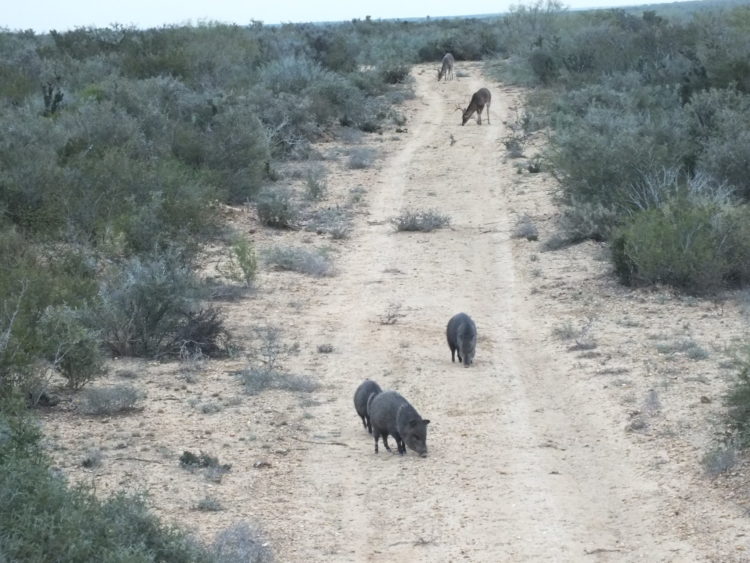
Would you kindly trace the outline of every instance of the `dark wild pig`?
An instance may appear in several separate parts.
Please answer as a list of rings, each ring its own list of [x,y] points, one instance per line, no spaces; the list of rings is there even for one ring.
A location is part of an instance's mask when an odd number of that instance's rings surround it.
[[[368,406],[374,396],[375,396],[383,391],[375,381],[369,379],[365,379],[357,388],[354,395],[354,403],[357,414],[361,417],[364,426],[372,435],[372,427],[368,410]]]
[[[385,391],[374,397],[370,404],[369,412],[372,425],[372,432],[375,442],[375,453],[378,453],[378,440],[382,437],[386,450],[391,451],[387,441],[388,434],[396,439],[399,454],[405,454],[407,446],[423,457],[427,455],[426,437],[429,420],[423,419],[406,399],[395,391]]]
[[[467,367],[473,363],[475,353],[477,333],[475,324],[471,318],[465,313],[460,313],[453,316],[448,323],[446,331],[447,339],[452,355],[452,361],[455,362],[455,356],[457,351],[459,362],[463,362],[464,366]]]

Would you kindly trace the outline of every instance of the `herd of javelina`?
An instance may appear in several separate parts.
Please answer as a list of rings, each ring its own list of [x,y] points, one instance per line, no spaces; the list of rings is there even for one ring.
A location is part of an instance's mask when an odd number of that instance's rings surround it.
[[[384,392],[374,380],[366,379],[357,388],[354,395],[355,410],[362,420],[363,425],[373,437],[375,442],[375,453],[378,453],[378,443],[381,437],[387,451],[391,451],[387,440],[389,435],[395,439],[399,454],[405,454],[407,447],[423,457],[427,455],[426,439],[428,419],[423,419],[409,401],[396,391],[390,390]],[[455,314],[449,321],[446,330],[446,335],[453,363],[457,354],[459,362],[468,368],[473,362],[475,353],[477,333],[475,323],[466,313]]]
[[[378,453],[378,443],[381,437],[386,451],[391,451],[387,441],[389,435],[395,438],[399,454],[405,454],[407,446],[421,456],[427,455],[426,438],[428,419],[423,419],[409,401],[396,391],[391,390],[385,391],[373,380],[367,379],[357,387],[354,396],[355,410],[362,420],[363,426],[375,439],[375,453]],[[447,340],[451,351],[451,356],[453,363],[457,354],[460,363],[467,367],[473,363],[476,345],[476,325],[466,313],[458,313],[449,320],[446,331]],[[487,88],[482,88],[473,94],[469,105],[462,115],[462,126],[476,112],[478,125],[481,125],[481,112],[486,108],[487,123],[490,124],[489,111],[491,95]],[[454,56],[450,53],[446,53],[442,60],[442,66],[438,70],[438,81],[453,79]]]

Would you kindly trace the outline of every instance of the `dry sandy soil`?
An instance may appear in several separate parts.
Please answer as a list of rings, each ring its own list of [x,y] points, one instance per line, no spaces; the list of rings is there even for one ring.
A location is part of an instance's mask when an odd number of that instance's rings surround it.
[[[522,216],[527,215],[545,241],[555,232],[554,180],[543,173],[529,174],[522,159],[508,159],[502,141],[521,111],[521,92],[483,78],[479,65],[457,64],[458,79],[437,84],[433,65],[414,67],[415,97],[404,104],[405,127],[348,141],[378,151],[373,167],[350,170],[346,156],[352,145],[325,143],[318,147],[329,170],[327,206],[350,204],[355,217],[350,238],[340,241],[306,231],[276,231],[260,228],[250,209],[227,209],[227,218],[253,238],[259,251],[276,244],[329,248],[336,270],[335,276],[319,278],[263,268],[254,292],[221,304],[239,344],[251,346],[255,326],[275,326],[300,350],[283,364],[289,372],[314,377],[322,386],[312,393],[273,390],[247,396],[236,374],[251,361],[242,355],[225,361],[155,363],[118,359],[103,384],[121,383],[117,370],[132,370],[137,377],[128,381],[147,395],[139,412],[101,419],[80,414],[75,400],[43,414],[54,460],[73,480],[93,483],[102,495],[118,489],[147,492],[156,514],[190,528],[204,540],[241,519],[262,530],[279,561],[750,561],[747,467],[742,461],[720,477],[707,476],[701,460],[721,439],[722,396],[732,371],[728,360],[733,343],[745,335],[747,298],[735,293],[713,300],[697,300],[663,289],[629,290],[615,282],[603,247],[591,242],[547,253],[540,242],[512,237]],[[353,391],[366,376],[405,395],[430,423],[427,456],[377,453],[352,406]],[[473,315],[479,334],[475,365],[467,369],[451,361],[444,333],[448,318],[461,310]],[[397,233],[388,221],[406,208],[433,209],[451,217],[451,227],[429,233]],[[206,452],[233,466],[219,483],[178,467],[182,451]],[[461,125],[457,107],[482,85],[492,90],[491,123]],[[102,451],[102,465],[87,470],[80,461],[89,447]],[[195,505],[206,497],[220,502],[223,511],[196,511]],[[285,181],[299,188],[303,180],[289,172]],[[526,157],[532,156],[542,137],[526,146]],[[319,352],[319,345],[332,345],[332,353]]]

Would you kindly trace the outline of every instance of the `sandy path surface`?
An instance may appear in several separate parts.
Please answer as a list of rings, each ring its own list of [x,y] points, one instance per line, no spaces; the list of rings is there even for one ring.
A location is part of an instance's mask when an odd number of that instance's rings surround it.
[[[600,384],[570,376],[566,367],[574,361],[556,356],[544,343],[545,314],[519,280],[510,233],[509,195],[513,170],[502,158],[501,141],[514,95],[492,84],[491,124],[460,126],[456,103],[466,103],[473,91],[487,84],[474,67],[470,77],[437,85],[429,69],[415,72],[418,109],[400,149],[392,153],[371,185],[370,218],[341,263],[334,297],[310,311],[309,332],[326,334],[338,352],[328,365],[327,382],[341,392],[317,414],[316,439],[347,443],[348,447],[315,447],[306,453],[287,514],[294,539],[284,557],[290,560],[391,561],[460,561],[693,560],[702,556],[687,540],[675,537],[663,516],[669,502],[662,487],[649,477],[642,453],[625,440],[620,423],[614,425],[609,401]],[[352,416],[351,393],[365,376],[404,394],[431,423],[428,438],[430,456],[374,454],[372,440]],[[444,335],[445,322],[459,310],[472,314],[480,333],[475,365],[467,369],[451,363]],[[430,208],[451,216],[452,228],[425,234],[395,233],[386,220],[405,208]],[[378,320],[392,304],[400,304],[403,317],[390,326]]]
[[[724,338],[742,324],[728,308],[627,291],[616,284],[590,244],[551,254],[510,235],[522,210],[546,229],[554,217],[549,178],[519,174],[513,161],[506,161],[502,140],[519,104],[520,93],[483,79],[478,65],[459,64],[460,79],[437,84],[432,64],[414,68],[416,97],[406,104],[408,132],[382,138],[382,160],[371,170],[328,176],[332,193],[362,183],[367,210],[359,214],[351,238],[339,244],[335,277],[318,279],[282,272],[263,273],[258,294],[226,305],[234,333],[247,336],[260,320],[276,322],[302,346],[293,370],[315,376],[324,386],[306,403],[282,390],[245,398],[231,374],[242,362],[213,362],[197,382],[181,383],[179,366],[142,364],[149,400],[141,415],[82,425],[76,413],[46,417],[51,438],[82,450],[93,443],[109,451],[103,467],[91,475],[70,461],[69,451],[56,456],[72,477],[94,482],[102,492],[124,487],[146,487],[157,512],[189,526],[205,539],[241,518],[263,526],[279,561],[488,561],[748,561],[748,526],[741,500],[701,475],[700,458],[711,444],[705,421],[716,414],[724,383],[713,367],[690,379],[674,376],[696,368],[686,359],[665,360],[652,349],[655,331],[690,325],[694,338]],[[424,417],[430,419],[427,457],[374,452],[373,442],[354,412],[351,395],[365,376],[404,394]],[[444,331],[449,317],[462,310],[474,317],[479,335],[475,365],[467,369],[451,362]],[[183,449],[211,451],[233,466],[220,485],[175,467]],[[428,233],[396,233],[388,220],[405,208],[431,209],[451,217],[451,227]],[[549,336],[555,325],[596,316],[598,346],[584,355]],[[465,106],[473,92],[484,85],[492,91],[491,123],[461,125],[457,104]],[[224,511],[208,513],[189,509],[206,494],[221,501]],[[216,414],[197,413],[195,404],[235,397]],[[626,432],[630,416],[647,416],[640,432]],[[309,235],[271,233],[266,241],[288,236],[310,243]],[[333,345],[333,354],[319,354],[314,350],[322,342]],[[642,396],[651,397],[649,410],[639,405]],[[259,458],[270,462],[257,469]]]

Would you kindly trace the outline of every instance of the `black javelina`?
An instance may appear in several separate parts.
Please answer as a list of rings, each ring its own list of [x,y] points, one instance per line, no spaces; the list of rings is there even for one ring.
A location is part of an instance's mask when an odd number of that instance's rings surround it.
[[[378,384],[374,381],[366,378],[357,388],[354,395],[354,403],[357,414],[361,417],[364,427],[369,431],[367,432],[372,433],[372,427],[368,410],[368,406],[374,396],[382,392],[382,390]]]
[[[396,439],[399,454],[405,454],[407,446],[423,457],[427,455],[426,437],[429,420],[423,419],[406,399],[395,391],[386,391],[379,394],[372,399],[369,410],[372,426],[372,432],[375,442],[375,453],[378,453],[378,441],[381,436],[386,450],[391,451],[387,441],[388,434]]]
[[[451,350],[452,357],[452,361],[455,362],[455,355],[457,351],[459,362],[462,362],[467,367],[473,363],[475,353],[477,333],[475,324],[471,318],[465,313],[460,313],[453,316],[448,323],[446,331],[448,344]]]

